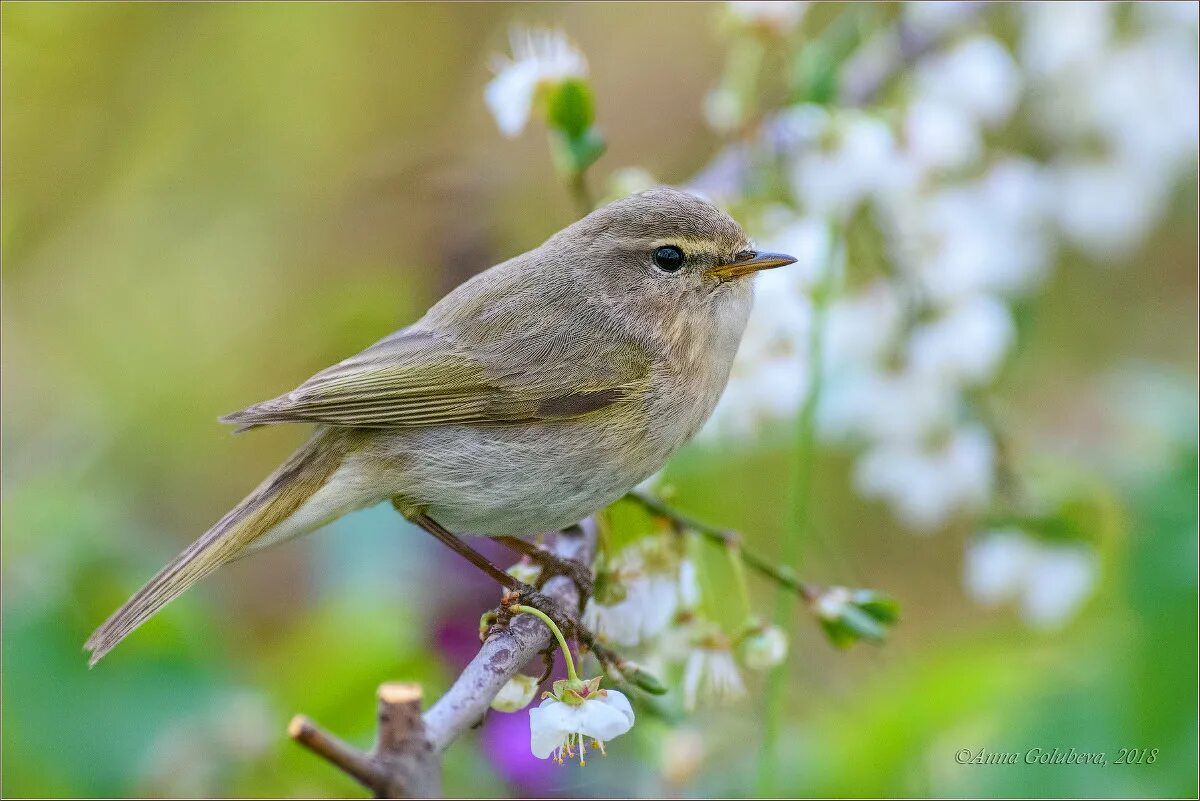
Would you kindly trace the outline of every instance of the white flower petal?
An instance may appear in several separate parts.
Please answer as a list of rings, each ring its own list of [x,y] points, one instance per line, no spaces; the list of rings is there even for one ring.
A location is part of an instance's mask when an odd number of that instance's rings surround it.
[[[1043,546],[1031,566],[1021,609],[1023,618],[1032,627],[1046,629],[1056,628],[1071,618],[1091,592],[1098,577],[1098,563],[1094,552],[1082,545]]]
[[[513,59],[499,57],[496,61],[496,77],[485,87],[484,98],[502,133],[510,138],[518,135],[528,122],[537,88],[542,82],[557,82],[572,77],[581,77],[587,74],[586,60],[561,31],[519,28],[510,31],[510,40],[513,53]]]
[[[532,108],[533,98],[539,78],[538,70],[535,64],[520,62],[507,67],[487,84],[484,91],[485,102],[496,120],[498,127],[505,136],[516,137],[526,125]]]
[[[803,17],[809,4],[798,0],[732,0],[726,4],[730,12],[737,18],[747,23],[763,25],[781,33],[789,32],[797,26]]]
[[[613,739],[629,731],[634,724],[635,717],[629,701],[623,693],[615,690],[606,690],[603,697],[587,699],[581,707],[581,711],[578,720],[578,732],[602,742]]]
[[[966,552],[964,581],[969,594],[983,605],[994,605],[1017,595],[1022,590],[1029,567],[1035,555],[1027,537],[1017,529],[1004,529],[987,533],[971,544]]]
[[[563,744],[569,734],[575,731],[576,717],[574,713],[575,708],[553,698],[546,698],[538,707],[531,709],[529,713],[531,740],[531,752],[539,759],[546,759],[559,747]]]
[[[1007,306],[994,298],[979,295],[954,304],[937,318],[918,327],[913,332],[907,347],[912,368],[928,381],[949,381],[955,384],[975,384],[991,378],[1015,337],[1015,328]]]
[[[590,698],[578,705],[568,704],[549,697],[530,712],[531,751],[537,758],[548,758],[554,751],[565,743],[571,734],[579,734],[602,742],[613,739],[629,731],[634,722],[634,714],[627,698],[618,691],[608,690],[603,697]]]
[[[936,54],[922,61],[916,69],[917,92],[919,96],[961,108],[987,124],[997,124],[1004,121],[1011,113],[1019,97],[1021,86],[1021,76],[1012,57],[1002,43],[992,37],[980,35],[965,39],[946,52]]]

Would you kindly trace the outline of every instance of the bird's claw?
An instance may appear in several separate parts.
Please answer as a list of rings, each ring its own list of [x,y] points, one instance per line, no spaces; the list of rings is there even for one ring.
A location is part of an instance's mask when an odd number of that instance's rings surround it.
[[[542,587],[549,578],[560,575],[569,578],[575,585],[579,593],[581,608],[594,591],[594,580],[590,566],[577,560],[563,558],[541,547],[538,551],[527,554],[529,558],[538,563],[542,569],[543,574],[539,583]]]
[[[515,614],[513,607],[521,605],[533,607],[543,612],[556,624],[566,637],[575,637],[578,631],[578,623],[576,619],[564,611],[556,601],[531,585],[522,584],[519,589],[506,591],[502,597],[499,607],[484,614],[480,622],[480,631],[481,641],[485,641],[497,631],[508,627]]]

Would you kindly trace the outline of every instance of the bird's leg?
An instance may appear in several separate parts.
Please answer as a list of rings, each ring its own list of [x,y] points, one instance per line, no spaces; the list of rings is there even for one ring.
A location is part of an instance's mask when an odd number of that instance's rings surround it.
[[[393,504],[408,520],[431,534],[445,545],[466,559],[509,591],[497,612],[497,625],[505,625],[510,616],[506,608],[515,603],[536,607],[546,613],[567,636],[573,636],[577,629],[577,620],[563,612],[558,603],[535,588],[520,581],[495,565],[481,554],[423,512],[413,510],[406,504],[398,500],[393,500]]]
[[[404,515],[408,520],[428,532],[445,545],[466,559],[505,588],[524,595],[535,589],[521,582],[491,562],[483,555],[469,546],[458,537],[422,512],[410,513]],[[400,505],[394,502],[397,509],[404,513]]]
[[[550,574],[566,576],[574,582],[579,591],[581,606],[593,594],[594,582],[590,567],[577,560],[565,559],[558,556],[544,547],[517,537],[509,536],[498,536],[493,538],[512,550],[529,557]]]

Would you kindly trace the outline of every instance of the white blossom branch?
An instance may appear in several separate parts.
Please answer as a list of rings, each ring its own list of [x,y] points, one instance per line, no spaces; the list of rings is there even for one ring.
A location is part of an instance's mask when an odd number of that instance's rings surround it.
[[[440,794],[440,754],[456,739],[483,720],[494,697],[514,675],[553,643],[553,636],[545,624],[528,614],[514,616],[507,626],[496,628],[445,694],[420,715],[421,689],[417,684],[383,684],[379,691],[379,722],[376,745],[370,752],[362,752],[328,733],[301,714],[292,719],[288,735],[383,798],[435,797]],[[575,560],[590,567],[595,555],[597,536],[595,521],[591,517],[572,529],[548,535],[546,548],[560,559]],[[562,608],[578,611],[586,601],[571,578],[556,575],[545,582],[541,592]],[[589,632],[579,630],[580,639],[591,646],[603,662],[616,657],[595,644]]]

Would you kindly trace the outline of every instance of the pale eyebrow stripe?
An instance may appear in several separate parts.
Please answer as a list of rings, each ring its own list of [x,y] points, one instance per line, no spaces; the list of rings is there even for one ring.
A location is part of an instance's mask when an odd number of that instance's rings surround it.
[[[715,247],[713,241],[692,237],[666,237],[653,240],[651,247],[655,248],[672,245],[680,247],[684,250],[686,255],[697,255],[702,254],[716,257],[721,255]]]

